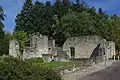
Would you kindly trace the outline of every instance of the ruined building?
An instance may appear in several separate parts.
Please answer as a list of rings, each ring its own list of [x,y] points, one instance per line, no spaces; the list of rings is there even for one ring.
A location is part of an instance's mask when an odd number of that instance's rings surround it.
[[[66,51],[70,58],[75,58],[75,59],[79,58],[77,59],[82,58],[86,58],[97,57],[101,56],[101,58],[104,58],[106,56],[107,59],[113,57],[111,56],[115,55],[115,43],[111,41],[108,41],[102,38],[103,37],[95,36],[83,36],[81,37],[71,37],[67,39],[64,43],[63,47],[63,51]]]
[[[14,57],[19,57],[20,55],[19,48],[19,44],[17,40],[10,40],[9,43],[9,55],[13,56]]]
[[[115,43],[111,41],[108,41],[102,38],[103,37],[95,36],[89,36],[75,37],[71,37],[67,39],[64,43],[62,48],[59,48],[55,46],[55,40],[44,35],[33,35],[30,40],[30,46],[29,46],[25,48],[22,56],[23,60],[26,59],[38,57],[43,57],[41,58],[45,59],[43,60],[48,62],[53,60],[54,61],[67,61],[72,58],[76,59],[83,58],[99,57],[99,56],[103,59],[104,57],[105,55],[107,59],[113,57],[111,56],[115,55]],[[17,40],[11,40],[10,43],[9,54],[15,57],[19,56],[19,42],[18,44]]]

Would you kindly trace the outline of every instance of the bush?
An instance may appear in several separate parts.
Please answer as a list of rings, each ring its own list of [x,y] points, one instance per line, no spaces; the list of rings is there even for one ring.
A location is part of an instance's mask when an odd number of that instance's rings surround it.
[[[14,58],[12,57],[3,57],[5,58],[0,58],[0,80],[61,80],[61,77],[59,73],[54,70],[46,68],[35,67],[31,66],[25,62],[22,61]]]
[[[32,63],[43,63],[44,62],[43,58],[29,58],[31,59],[26,59],[25,62]]]
[[[60,75],[59,72],[56,71],[51,69],[45,68],[41,68],[37,67],[39,68],[33,68],[32,71],[34,74],[33,74],[26,80],[62,80]]]

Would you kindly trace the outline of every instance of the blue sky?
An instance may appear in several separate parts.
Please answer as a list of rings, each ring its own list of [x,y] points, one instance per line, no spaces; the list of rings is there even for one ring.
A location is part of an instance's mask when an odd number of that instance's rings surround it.
[[[14,20],[15,20],[16,15],[21,11],[23,4],[24,0],[0,0],[0,6],[2,6],[6,15],[5,20],[4,22],[5,26],[4,30],[7,31],[8,31],[12,32],[14,28],[15,24]],[[115,13],[119,14],[120,16],[120,0],[82,0],[85,1],[90,7],[94,6],[96,9],[101,8],[107,13],[110,15],[114,14]],[[49,1],[53,2],[56,0],[40,0],[38,1],[45,3],[43,2]],[[70,0],[74,2],[76,0]],[[34,3],[36,0],[33,0]]]

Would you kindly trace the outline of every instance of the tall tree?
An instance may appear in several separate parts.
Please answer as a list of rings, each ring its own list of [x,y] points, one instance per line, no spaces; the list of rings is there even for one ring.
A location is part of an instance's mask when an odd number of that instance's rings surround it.
[[[3,32],[4,25],[3,23],[4,19],[4,15],[5,17],[3,9],[0,5],[0,39],[3,39],[4,35],[4,30]]]
[[[36,3],[35,1],[35,3],[32,10],[30,11],[32,12],[31,15],[32,15],[31,19],[35,20],[32,22],[34,27],[36,28],[32,28],[28,29],[32,32],[30,33],[34,33],[39,32],[41,34],[49,36],[52,36],[51,33],[52,32],[54,31],[51,31],[52,26],[54,23],[53,17],[54,15],[53,10],[51,5],[50,4],[52,3],[48,2],[47,1],[45,6],[41,3],[37,1]],[[49,5],[47,4],[49,3]]]
[[[47,1],[45,5],[51,7],[51,2],[49,1]]]
[[[0,55],[4,54],[3,48],[2,44],[3,46],[4,36],[4,29],[3,31],[4,25],[3,23],[4,19],[4,15],[5,17],[3,9],[0,5],[0,46],[1,44],[0,49]]]
[[[96,31],[95,33],[93,22],[93,21],[87,12],[78,13],[74,12],[69,12],[69,13],[61,18],[61,22],[63,29],[63,31],[66,36],[66,37],[77,36],[91,35],[95,35]]]
[[[47,0],[46,5],[44,5],[41,3],[37,1],[36,1],[34,5],[32,5],[32,1],[31,0],[27,0],[24,5],[23,8],[23,9],[20,14],[19,13],[16,19],[16,31],[24,31],[28,33],[29,34],[31,34],[39,32],[39,33],[44,35],[51,36],[50,31],[51,33],[50,29],[54,22],[53,19],[53,15],[54,15],[52,7],[50,2],[48,1]]]
[[[119,37],[120,33],[120,17],[116,15],[114,15],[109,19],[109,23],[108,24],[106,33],[108,33],[106,35],[108,36],[106,37],[105,38],[111,41],[114,41],[116,45],[116,49],[120,50],[120,35]]]
[[[101,9],[103,8],[99,8],[98,11],[99,14],[104,14],[103,10]]]
[[[31,19],[30,15],[32,7],[33,7],[32,0],[25,0],[25,2],[22,8],[22,11],[16,16],[15,23],[16,21],[15,31],[28,31],[28,28],[32,28],[33,26],[33,24],[31,22],[34,20],[32,19]]]
[[[13,39],[13,35],[9,32],[5,32],[5,33],[2,43],[1,48],[2,46],[2,54],[4,54],[8,55],[9,53],[9,40]]]
[[[69,0],[62,0],[62,4],[68,6],[69,4]]]
[[[76,3],[72,3],[72,10],[80,13],[80,12],[85,11],[86,11],[86,7],[84,3],[82,2],[79,1],[81,0],[76,0]]]
[[[53,8],[54,6],[54,11],[56,16],[57,14],[59,19],[68,12],[69,6],[70,6],[69,3],[70,5],[69,0],[61,0],[63,1],[59,0],[55,0],[57,1],[55,2]]]
[[[80,0],[76,0],[76,4],[79,5],[80,4]]]

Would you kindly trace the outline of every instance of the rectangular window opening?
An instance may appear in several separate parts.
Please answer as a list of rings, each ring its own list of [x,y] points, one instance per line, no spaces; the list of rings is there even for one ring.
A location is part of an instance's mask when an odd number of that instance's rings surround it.
[[[70,47],[71,58],[75,58],[75,48],[74,47]]]

